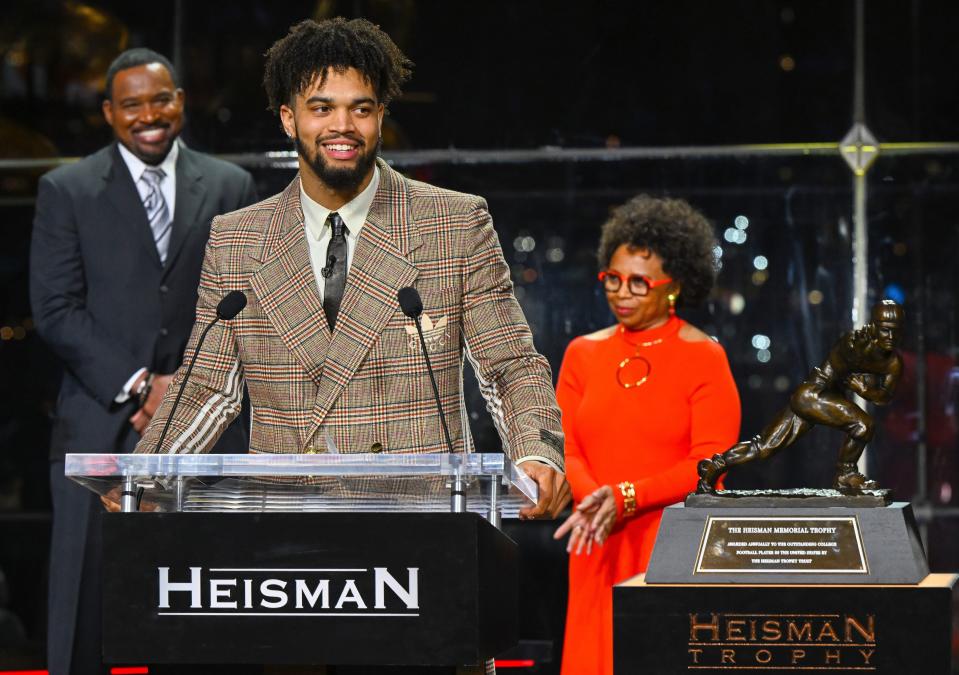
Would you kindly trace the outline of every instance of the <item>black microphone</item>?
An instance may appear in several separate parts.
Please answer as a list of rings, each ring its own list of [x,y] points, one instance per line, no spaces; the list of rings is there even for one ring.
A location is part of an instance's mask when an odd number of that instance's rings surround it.
[[[217,318],[220,320],[232,320],[238,313],[244,309],[247,303],[247,296],[241,291],[232,291],[223,298],[217,306],[216,311]]]
[[[334,254],[330,254],[327,261],[327,265],[321,269],[321,274],[324,279],[328,279],[332,275],[333,271],[333,267],[337,260]]]
[[[181,381],[179,389],[153,453],[159,453],[171,422],[195,363],[197,355],[210,329],[220,320],[228,321],[234,318],[247,305],[247,296],[241,291],[231,291],[218,304],[216,308],[216,317],[206,325],[198,341],[191,358],[190,363],[184,377]]]
[[[450,434],[439,394],[421,325],[420,318],[423,311],[423,303],[418,291],[412,287],[404,287],[398,291],[397,298],[404,315],[414,320],[416,326],[429,375],[447,446],[450,453],[454,452]]]
[[[417,290],[412,287],[404,287],[399,290],[397,294],[397,298],[404,314],[408,317],[414,319],[419,327],[419,318],[423,311],[423,306],[421,298]]]

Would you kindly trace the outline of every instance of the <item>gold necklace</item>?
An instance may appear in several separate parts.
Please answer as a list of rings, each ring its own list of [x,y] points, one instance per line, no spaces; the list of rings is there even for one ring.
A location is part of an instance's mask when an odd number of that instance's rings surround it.
[[[651,374],[652,369],[651,364],[646,358],[639,353],[640,349],[660,344],[664,341],[664,338],[657,338],[657,339],[636,344],[636,354],[623,359],[619,364],[616,373],[616,377],[617,383],[625,389],[635,388],[641,386],[647,381]],[[636,363],[639,367],[644,368],[644,372],[639,378],[632,382],[624,381],[624,372],[626,368],[631,362]],[[625,340],[625,331],[621,324],[619,329]]]

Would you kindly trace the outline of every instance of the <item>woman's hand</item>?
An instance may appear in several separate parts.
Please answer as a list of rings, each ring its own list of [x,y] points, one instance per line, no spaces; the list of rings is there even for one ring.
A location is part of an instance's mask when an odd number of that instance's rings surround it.
[[[560,539],[569,532],[570,536],[567,546],[567,552],[579,555],[585,545],[587,555],[591,553],[593,542],[601,546],[607,538],[616,520],[616,504],[612,486],[605,485],[584,498],[571,515],[554,533],[554,539]]]

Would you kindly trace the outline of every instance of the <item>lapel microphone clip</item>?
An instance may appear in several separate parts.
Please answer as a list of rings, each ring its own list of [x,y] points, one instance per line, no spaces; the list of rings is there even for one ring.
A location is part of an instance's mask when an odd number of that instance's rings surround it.
[[[324,279],[327,279],[331,277],[333,272],[333,268],[337,260],[335,255],[329,254],[327,261],[327,265],[321,269],[321,274]]]

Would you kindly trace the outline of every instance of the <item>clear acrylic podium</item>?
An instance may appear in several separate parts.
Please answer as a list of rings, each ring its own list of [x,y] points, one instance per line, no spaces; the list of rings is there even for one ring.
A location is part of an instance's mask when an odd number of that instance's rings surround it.
[[[516,518],[520,509],[536,502],[537,484],[501,453],[444,454],[271,454],[263,453],[234,455],[201,455],[67,454],[64,474],[98,494],[118,496],[123,511],[135,511],[137,496],[141,498],[140,510],[167,512],[291,511],[300,512],[477,512],[498,527],[501,517]]]
[[[122,513],[102,513],[103,557],[103,654],[105,663],[414,666],[428,668],[480,664],[515,645],[518,638],[518,553],[516,544],[498,528],[501,520],[536,502],[536,484],[503,454],[263,454],[235,455],[141,455],[67,454],[65,475],[97,493],[121,502]]]

